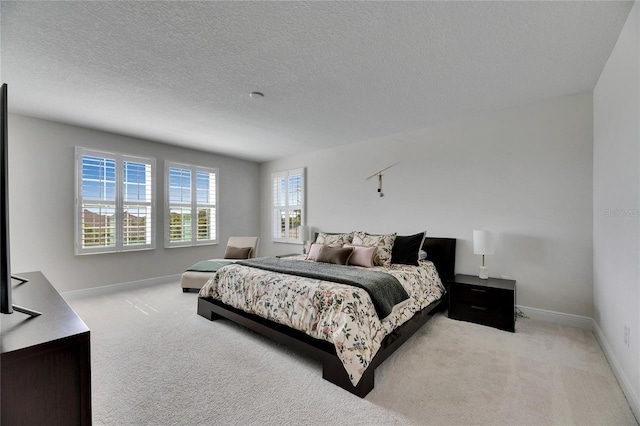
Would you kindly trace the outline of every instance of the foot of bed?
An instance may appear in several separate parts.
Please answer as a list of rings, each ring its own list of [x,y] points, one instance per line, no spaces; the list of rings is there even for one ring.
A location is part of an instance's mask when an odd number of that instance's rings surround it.
[[[343,365],[337,357],[326,357],[323,361],[323,378],[328,381],[340,387],[361,398],[364,398],[374,387],[374,369],[367,369],[356,386],[353,386]]]
[[[345,369],[337,355],[333,346],[327,341],[315,339],[301,332],[239,310],[209,298],[198,297],[198,314],[210,320],[227,319],[287,346],[321,362],[323,370],[323,378],[357,396],[363,399],[374,387],[374,377],[375,369],[397,349],[404,342],[418,330],[427,320],[433,316],[433,310],[438,307],[441,301],[434,302],[415,315],[383,340],[381,347],[365,371],[357,386],[353,386]]]

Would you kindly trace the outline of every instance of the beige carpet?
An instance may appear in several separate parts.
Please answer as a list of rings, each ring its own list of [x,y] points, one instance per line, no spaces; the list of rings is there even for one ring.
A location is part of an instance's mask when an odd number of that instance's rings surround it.
[[[69,302],[91,329],[93,416],[95,425],[197,425],[201,424],[344,425],[394,424],[441,425],[637,425],[636,421],[594,335],[588,331],[522,319],[517,322],[515,334],[473,324],[451,320],[439,313],[377,370],[375,389],[363,400],[323,380],[319,364],[227,321],[210,322],[196,314],[196,293],[183,294],[178,282],[98,296],[73,297]]]

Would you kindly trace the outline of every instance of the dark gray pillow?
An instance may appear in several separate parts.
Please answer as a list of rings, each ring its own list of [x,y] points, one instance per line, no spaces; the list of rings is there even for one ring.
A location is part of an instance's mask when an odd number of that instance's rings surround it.
[[[329,263],[343,265],[347,265],[350,258],[353,252],[353,248],[332,247],[325,245],[320,248],[319,254],[316,259],[317,262]]]
[[[252,248],[250,247],[244,247],[240,248],[231,246],[227,246],[226,251],[224,257],[226,259],[248,259]]]
[[[419,251],[424,241],[425,233],[421,233],[409,236],[396,236],[393,248],[392,247],[391,262],[393,264],[404,264],[418,266]]]

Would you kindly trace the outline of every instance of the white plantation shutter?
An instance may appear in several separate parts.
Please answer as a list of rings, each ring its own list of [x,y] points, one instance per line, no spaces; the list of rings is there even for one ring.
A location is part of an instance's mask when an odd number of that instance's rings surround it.
[[[168,200],[169,208],[167,217],[169,218],[168,227],[168,243],[173,244],[177,244],[186,243],[190,245],[192,234],[192,223],[191,218],[192,214],[191,203],[191,177],[192,173],[190,169],[176,166],[168,168],[168,182],[167,186],[168,190]]]
[[[217,169],[167,162],[165,171],[166,177],[166,214],[167,220],[165,224],[165,247],[177,247],[217,243],[218,216],[217,211],[218,183],[217,179],[218,173]]]
[[[112,153],[108,153],[76,147],[76,222],[75,254],[88,254],[132,250],[155,249],[154,223],[155,219],[155,212],[153,208],[154,188],[154,174],[155,160]]]
[[[304,222],[304,202],[305,198],[304,185],[304,176],[305,172],[304,168],[296,169],[272,173],[272,238],[274,242],[302,243],[299,231],[300,227]]]
[[[152,168],[150,164],[137,161],[128,160],[123,162],[123,178],[124,182],[123,207],[123,245],[129,247],[135,247],[144,246],[151,238],[154,225],[152,218],[152,213],[153,209],[152,202],[152,185],[148,184],[152,181]]]
[[[196,197],[197,219],[197,241],[213,241],[217,240],[217,186],[216,179],[217,173],[204,170],[196,170]]]
[[[286,195],[287,179],[286,172],[280,172],[272,174],[272,188],[273,202],[272,225],[272,235],[273,241],[280,241],[286,239],[286,215],[287,209],[286,204]]]

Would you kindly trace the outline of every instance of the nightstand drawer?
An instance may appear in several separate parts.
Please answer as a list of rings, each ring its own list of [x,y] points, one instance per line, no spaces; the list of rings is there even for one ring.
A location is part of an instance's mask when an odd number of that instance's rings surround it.
[[[496,307],[513,306],[513,292],[494,288],[484,287],[469,285],[459,285],[453,282],[450,286],[450,296],[454,302],[470,303],[487,307]]]
[[[467,321],[494,327],[508,331],[514,331],[514,313],[513,309],[500,309],[490,308],[478,304],[470,303],[456,303],[450,305],[448,316],[453,319]]]

